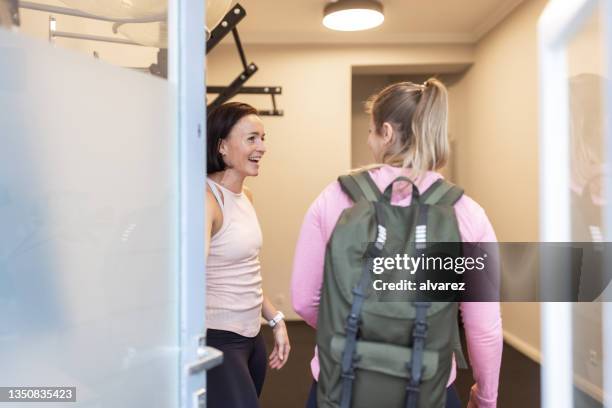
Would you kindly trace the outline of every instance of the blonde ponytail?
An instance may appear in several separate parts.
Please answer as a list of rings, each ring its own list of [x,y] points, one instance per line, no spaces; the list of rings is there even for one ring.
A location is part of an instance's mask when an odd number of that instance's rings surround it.
[[[437,170],[441,168],[447,163],[449,155],[449,147],[447,134],[448,98],[445,86],[438,79],[430,78],[422,85],[406,82],[396,83],[385,88],[378,94],[372,97],[368,103],[368,111],[372,116],[376,131],[380,135],[384,123],[389,123],[396,134],[396,142],[383,153],[382,161],[386,164],[411,168],[416,178],[426,171]]]

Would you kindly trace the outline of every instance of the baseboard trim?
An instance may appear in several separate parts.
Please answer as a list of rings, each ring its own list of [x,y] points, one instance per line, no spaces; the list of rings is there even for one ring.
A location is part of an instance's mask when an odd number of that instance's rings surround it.
[[[504,341],[511,346],[535,362],[541,365],[541,353],[539,349],[528,343],[517,336],[505,330],[503,332]],[[574,373],[574,385],[583,392],[599,402],[603,403],[604,395],[602,388],[590,382],[582,376]]]
[[[539,364],[541,363],[541,353],[539,349],[530,344],[519,337],[504,329],[503,333],[504,341],[511,346],[532,360]]]

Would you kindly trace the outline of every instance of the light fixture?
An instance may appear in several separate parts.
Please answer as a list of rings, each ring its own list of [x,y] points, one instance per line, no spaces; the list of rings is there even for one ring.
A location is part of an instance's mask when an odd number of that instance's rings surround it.
[[[381,2],[377,0],[337,0],[329,3],[325,6],[323,22],[324,26],[331,29],[341,31],[357,31],[370,29],[379,26],[384,21],[383,6]]]

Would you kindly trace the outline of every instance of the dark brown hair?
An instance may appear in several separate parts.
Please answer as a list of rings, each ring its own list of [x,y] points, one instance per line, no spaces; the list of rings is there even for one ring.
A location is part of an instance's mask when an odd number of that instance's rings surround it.
[[[257,110],[253,107],[245,103],[237,102],[230,102],[221,105],[211,110],[207,116],[207,174],[218,172],[226,169],[226,165],[219,150],[221,141],[228,137],[232,129],[238,121],[244,117],[252,114],[257,115]]]

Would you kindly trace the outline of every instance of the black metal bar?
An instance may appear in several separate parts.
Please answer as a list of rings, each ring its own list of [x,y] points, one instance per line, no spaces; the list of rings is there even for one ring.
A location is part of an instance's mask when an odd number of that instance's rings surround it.
[[[168,78],[168,50],[165,48],[163,48],[158,50],[157,57],[157,62],[150,65],[149,68],[149,72],[157,76],[164,78]]]
[[[283,110],[258,110],[258,114],[261,116],[280,116],[278,117],[284,116],[284,114]]]
[[[221,23],[212,29],[210,37],[206,44],[206,54],[208,54],[228,33],[234,29],[237,25],[246,15],[246,10],[239,4],[235,4],[226,14],[222,20]]]
[[[240,90],[242,86],[257,70],[257,66],[252,62],[243,72],[212,102],[208,106],[209,110],[213,109],[218,106],[219,106],[237,94]]]
[[[19,0],[10,0],[9,3],[9,8],[11,16],[12,23],[15,27],[20,25],[19,4]]]
[[[228,87],[212,86],[207,87],[206,94],[218,94],[217,98],[208,105],[209,110],[216,108],[230,99],[237,94],[268,94],[272,95],[273,110],[258,110],[259,114],[263,116],[283,116],[283,111],[277,109],[274,95],[282,93],[282,87],[243,87],[244,83],[258,70],[257,66],[253,63],[248,64],[236,25],[246,16],[246,12],[240,4],[236,4],[224,17],[219,25],[216,26],[212,31],[206,45],[206,55],[231,31],[232,32],[235,43],[244,70]]]
[[[238,53],[242,63],[245,70],[247,69],[247,63],[243,47],[242,46],[237,28],[232,28],[232,33],[234,38]]]
[[[252,87],[244,86],[236,93],[241,94],[266,94],[275,95],[282,94],[282,87],[272,86],[262,86]],[[219,94],[223,92],[227,87],[223,86],[207,86],[207,93],[214,94]]]

